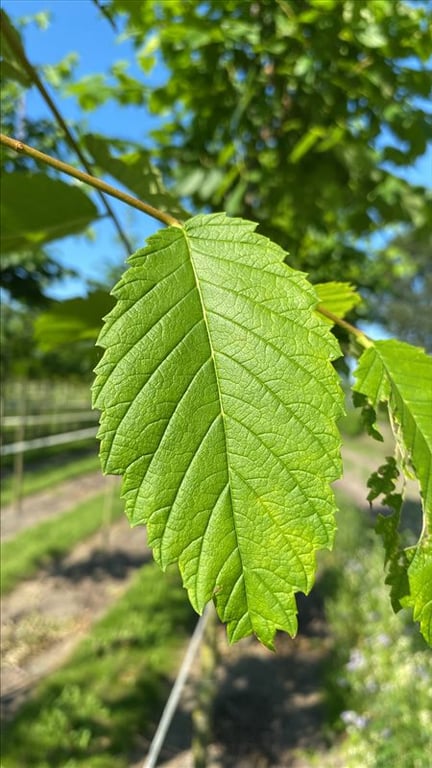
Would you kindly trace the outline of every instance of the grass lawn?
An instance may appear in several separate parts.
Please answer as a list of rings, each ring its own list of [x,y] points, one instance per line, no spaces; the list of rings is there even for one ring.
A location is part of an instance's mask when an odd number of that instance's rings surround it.
[[[0,591],[2,595],[11,590],[19,581],[30,577],[41,567],[45,565],[50,561],[65,555],[78,543],[92,534],[99,529],[104,521],[105,509],[105,494],[101,494],[78,505],[74,508],[61,516],[48,520],[20,533],[14,538],[1,544],[1,558]],[[123,503],[117,496],[113,503],[112,519],[119,517],[123,509]]]
[[[129,589],[100,622],[96,624],[65,666],[40,684],[32,698],[22,709],[3,737],[2,768],[51,768],[55,766],[71,768],[128,768],[138,738],[141,745],[154,731],[170,688],[170,679],[179,665],[180,654],[196,620],[175,568],[162,575],[158,566],[151,564],[142,568]]]

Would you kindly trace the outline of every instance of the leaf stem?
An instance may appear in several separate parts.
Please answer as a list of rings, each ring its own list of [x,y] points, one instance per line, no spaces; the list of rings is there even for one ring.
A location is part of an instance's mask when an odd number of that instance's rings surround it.
[[[322,304],[318,304],[316,310],[325,317],[331,320],[335,324],[345,329],[349,333],[354,336],[357,342],[366,349],[374,346],[374,342],[365,334],[362,331],[343,319],[339,317],[326,308]]]
[[[1,22],[2,32],[9,46],[31,81],[36,86],[45,102],[56,120],[72,150],[74,151],[88,173],[91,174],[92,170],[91,166],[70,129],[44,85],[36,69],[28,59],[25,52],[17,38],[5,12],[1,10]],[[98,190],[99,196],[107,214],[111,219],[123,244],[128,255],[132,252],[132,246],[119,221],[114,211],[102,192]]]
[[[169,226],[176,226],[181,228],[182,224],[174,217],[124,192],[89,174],[77,169],[70,165],[33,148],[14,138],[0,134],[0,143],[19,153],[22,153],[78,180],[85,183],[99,191],[105,193],[122,201],[127,205],[136,209]]]

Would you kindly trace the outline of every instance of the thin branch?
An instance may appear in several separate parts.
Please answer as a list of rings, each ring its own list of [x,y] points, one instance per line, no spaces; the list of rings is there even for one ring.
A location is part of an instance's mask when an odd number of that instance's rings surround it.
[[[68,164],[54,158],[29,146],[18,140],[0,133],[0,143],[19,153],[24,154],[80,181],[85,183],[99,191],[109,195],[167,225],[176,226],[181,228],[182,224],[175,218],[169,214],[158,209],[124,192],[89,174],[79,170]]]
[[[0,143],[19,153],[22,153],[55,169],[89,185],[96,189],[109,195],[167,225],[182,228],[182,223],[169,214],[159,210],[89,174],[79,170],[65,163],[47,155],[14,138],[0,134]],[[343,328],[353,335],[358,343],[366,349],[375,345],[363,332],[327,309],[322,304],[318,304],[316,310],[335,324]]]
[[[108,7],[103,5],[97,0],[92,0],[93,4],[96,6],[99,11],[107,20],[112,28],[117,34],[118,30],[116,24],[109,11]]]
[[[40,93],[42,97],[52,113],[63,132],[70,146],[76,154],[88,173],[92,175],[92,168],[78,144],[70,129],[44,85],[39,76],[37,71],[29,61],[13,30],[5,13],[1,10],[1,22],[2,32],[9,46],[25,71]],[[99,189],[98,193],[106,212],[111,219],[123,244],[128,255],[132,252],[133,248],[120,223],[113,209]]]
[[[353,335],[358,343],[366,349],[374,346],[374,342],[365,334],[359,329],[336,315],[326,308],[322,304],[318,304],[316,310],[325,317],[331,320],[335,324],[345,329],[349,334]]]

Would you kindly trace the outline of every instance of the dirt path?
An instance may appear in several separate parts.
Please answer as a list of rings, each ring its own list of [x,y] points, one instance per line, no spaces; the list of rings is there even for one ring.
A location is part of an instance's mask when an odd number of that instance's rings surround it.
[[[2,642],[1,699],[2,717],[10,717],[29,694],[37,681],[60,666],[90,627],[126,589],[134,572],[150,558],[144,528],[130,529],[128,521],[124,518],[112,526],[108,548],[100,532],[78,545],[71,554],[34,578],[23,582],[9,595],[2,600]]]
[[[103,476],[100,472],[93,472],[64,482],[49,490],[43,491],[24,498],[20,512],[16,511],[12,503],[1,508],[1,540],[4,541],[11,538],[21,531],[62,513],[76,505],[106,490],[111,479]]]

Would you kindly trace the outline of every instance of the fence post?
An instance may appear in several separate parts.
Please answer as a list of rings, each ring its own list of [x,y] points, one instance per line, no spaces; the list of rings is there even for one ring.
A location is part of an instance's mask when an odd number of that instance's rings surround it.
[[[203,643],[201,648],[200,661],[200,676],[197,686],[197,692],[195,704],[192,714],[192,725],[193,729],[192,740],[192,756],[194,768],[206,768],[207,764],[208,750],[212,733],[212,706],[214,699],[216,687],[216,672],[218,663],[217,628],[218,623],[215,608],[211,606],[208,620],[205,630]]]
[[[22,506],[22,498],[24,466],[24,450],[22,449],[15,454],[14,459],[14,491],[13,495],[14,501],[14,506],[16,513],[20,513]],[[19,443],[24,441],[25,433],[25,423],[26,405],[25,396],[26,392],[25,379],[19,381],[18,390],[18,404],[17,413],[19,417],[15,433],[15,442]]]

